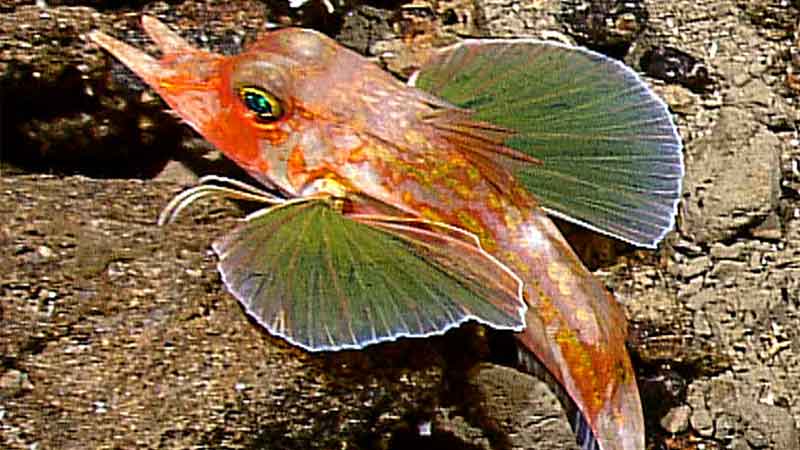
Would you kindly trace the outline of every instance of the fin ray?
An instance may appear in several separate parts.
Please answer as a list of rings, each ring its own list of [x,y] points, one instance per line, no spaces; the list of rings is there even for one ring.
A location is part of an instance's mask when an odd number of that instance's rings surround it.
[[[511,171],[541,202],[542,206],[563,218],[638,245],[653,248],[673,225],[682,186],[683,166],[682,145],[666,106],[632,70],[618,62],[589,50],[534,40],[469,40],[439,51],[412,79],[417,87],[474,113],[473,120],[489,122],[514,131],[502,144],[540,160],[542,164],[516,164]],[[650,212],[663,219],[646,225],[628,219]],[[582,192],[588,185],[597,188],[589,192]],[[608,207],[598,209],[599,203]]]
[[[520,331],[524,326],[525,303],[522,298],[522,281],[493,257],[481,249],[478,239],[469,233],[451,226],[414,219],[375,215],[344,214],[334,209],[327,199],[297,199],[251,214],[242,226],[212,244],[220,259],[218,267],[227,288],[243,305],[250,316],[272,333],[310,351],[357,349],[370,344],[394,339],[441,334],[467,320],[475,320],[495,328]]]

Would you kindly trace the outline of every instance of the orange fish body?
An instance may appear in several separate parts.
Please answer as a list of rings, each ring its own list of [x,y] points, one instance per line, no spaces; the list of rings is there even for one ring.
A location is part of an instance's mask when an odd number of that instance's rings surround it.
[[[483,248],[514,272],[523,281],[526,329],[516,335],[525,356],[532,352],[567,393],[587,422],[591,432],[579,439],[585,448],[644,449],[642,412],[632,366],[625,347],[626,321],[622,308],[578,258],[536,200],[514,176],[514,166],[546,164],[504,145],[515,130],[473,118],[470,111],[400,82],[359,55],[316,32],[290,28],[270,33],[239,55],[226,57],[194,49],[156,20],[145,17],[144,26],[166,53],[159,62],[101,33],[92,36],[148,82],[186,122],[259,181],[293,199],[323,194],[346,199],[349,210],[366,213],[387,213],[455,226],[478,237]]]

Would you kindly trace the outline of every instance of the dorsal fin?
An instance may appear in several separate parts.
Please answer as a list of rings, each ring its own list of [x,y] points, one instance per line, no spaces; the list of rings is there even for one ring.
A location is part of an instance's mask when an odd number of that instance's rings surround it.
[[[589,50],[533,40],[468,40],[442,50],[431,58],[411,80],[414,85],[458,107],[473,111],[472,120],[489,123],[513,131],[501,144],[541,160],[542,164],[518,164],[512,172],[540,201],[545,210],[557,216],[637,245],[654,247],[672,227],[680,195],[683,172],[682,145],[666,106],[631,69],[621,63]]]

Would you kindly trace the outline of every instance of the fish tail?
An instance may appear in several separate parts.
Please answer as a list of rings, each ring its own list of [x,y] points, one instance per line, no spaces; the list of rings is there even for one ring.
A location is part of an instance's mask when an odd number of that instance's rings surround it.
[[[515,365],[518,370],[529,374],[545,382],[563,406],[567,414],[567,418],[574,433],[578,444],[581,450],[602,450],[589,423],[587,418],[581,411],[570,397],[566,391],[555,378],[536,357],[533,353],[529,351],[521,344],[516,344],[516,358]]]
[[[644,423],[635,374],[626,348],[627,322],[623,308],[600,281],[586,268],[550,219],[538,207],[520,211],[519,222],[506,228],[498,242],[499,251],[524,282],[524,297],[529,307],[526,313],[526,328],[515,335],[519,349],[518,364],[524,371],[539,374],[544,371],[569,411],[572,426],[583,449],[614,450],[644,450]]]

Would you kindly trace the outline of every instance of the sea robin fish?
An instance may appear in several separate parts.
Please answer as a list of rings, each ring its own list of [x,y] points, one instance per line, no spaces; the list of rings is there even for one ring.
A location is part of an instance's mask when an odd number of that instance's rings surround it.
[[[269,32],[237,56],[225,56],[194,48],[156,19],[143,17],[143,27],[164,53],[160,61],[99,31],[90,37],[144,79],[182,119],[277,196],[234,180],[206,176],[200,185],[178,195],[161,214],[160,223],[170,222],[186,205],[207,194],[262,201],[269,206],[248,216],[239,228],[213,243],[224,284],[255,320],[273,334],[310,351],[356,349],[382,341],[440,334],[468,320],[516,332],[521,369],[530,371],[540,364],[563,389],[574,410],[571,420],[583,449],[644,449],[643,415],[633,370],[625,347],[626,319],[620,304],[584,266],[547,215],[551,214],[640,246],[653,247],[673,225],[683,172],[681,144],[666,107],[630,68],[589,50],[533,40],[468,40],[436,52],[406,84],[319,32],[292,28]]]

